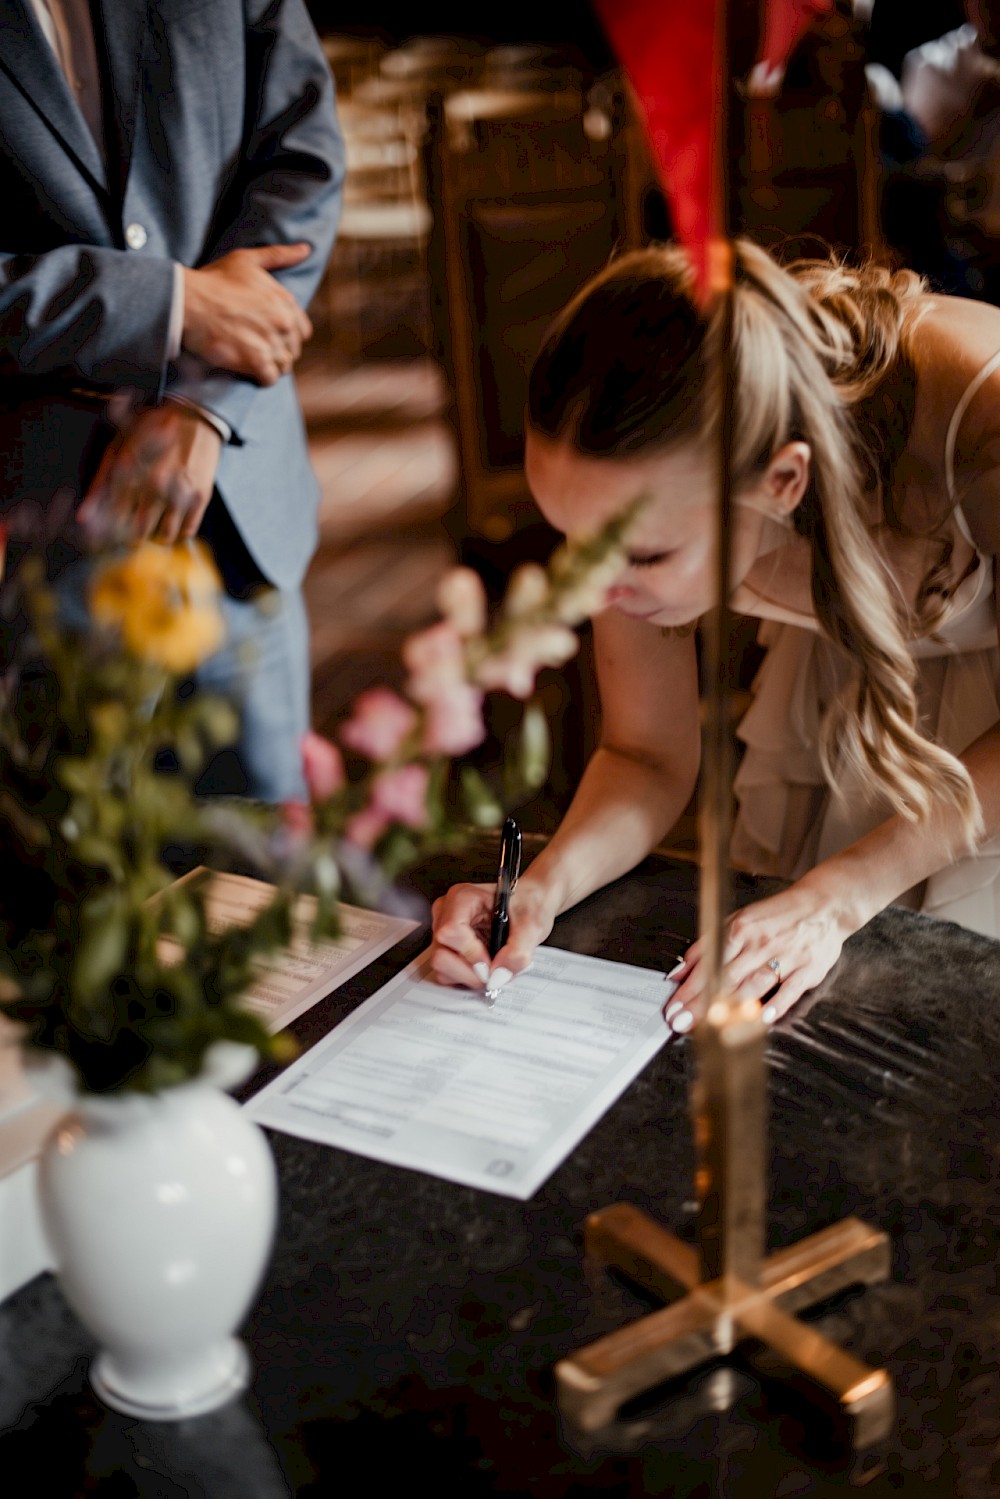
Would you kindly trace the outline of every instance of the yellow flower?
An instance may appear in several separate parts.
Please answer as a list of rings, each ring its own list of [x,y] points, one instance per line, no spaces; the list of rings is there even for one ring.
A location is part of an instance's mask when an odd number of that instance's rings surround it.
[[[90,586],[90,608],[96,622],[118,628],[129,654],[178,674],[190,671],[219,647],[224,637],[224,623],[217,603],[221,582],[208,549],[200,542],[180,543],[170,548],[146,541],[124,557],[98,570]]]

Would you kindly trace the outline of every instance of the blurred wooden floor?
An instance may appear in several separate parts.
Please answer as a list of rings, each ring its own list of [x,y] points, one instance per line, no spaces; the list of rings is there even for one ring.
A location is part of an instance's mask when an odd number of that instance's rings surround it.
[[[436,582],[455,559],[455,549],[442,523],[453,498],[457,469],[455,443],[445,413],[447,394],[438,366],[429,357],[395,362],[376,360],[353,366],[318,356],[300,367],[298,385],[308,426],[311,458],[321,486],[320,543],[304,584],[311,625],[314,727],[329,735],[357,693],[377,681],[396,685],[402,676],[397,652],[404,636],[434,619]]]

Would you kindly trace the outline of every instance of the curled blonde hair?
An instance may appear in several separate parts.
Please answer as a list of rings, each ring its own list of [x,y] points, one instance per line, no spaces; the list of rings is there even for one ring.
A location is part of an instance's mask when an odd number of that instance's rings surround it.
[[[787,441],[804,439],[812,453],[810,484],[793,520],[811,546],[813,599],[821,628],[855,663],[854,678],[827,713],[821,752],[826,779],[835,787],[835,764],[854,768],[908,820],[926,820],[938,806],[956,810],[970,845],[981,830],[981,810],[968,772],[957,758],[918,731],[916,668],[906,640],[939,625],[945,606],[934,601],[934,575],[943,575],[951,549],[923,583],[916,618],[907,610],[877,538],[883,524],[903,529],[891,506],[890,469],[906,438],[905,377],[894,394],[893,379],[906,369],[906,333],[919,307],[923,284],[917,276],[870,265],[853,269],[831,260],[799,262],[783,268],[750,240],[736,241],[732,339],[736,415],[731,481],[737,497]],[[651,246],[616,259],[586,286],[555,321],[538,356],[529,385],[529,422],[546,436],[569,436],[580,450],[592,456],[622,456],[690,440],[714,441],[719,419],[715,386],[705,376],[721,334],[721,312],[705,320],[695,303],[689,262],[676,246]]]

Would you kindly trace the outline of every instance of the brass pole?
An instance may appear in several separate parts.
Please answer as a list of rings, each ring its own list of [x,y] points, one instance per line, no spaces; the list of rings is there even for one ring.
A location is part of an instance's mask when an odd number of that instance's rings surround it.
[[[703,631],[704,675],[703,775],[700,814],[700,927],[705,963],[705,1012],[696,1033],[697,1073],[692,1099],[698,1166],[696,1186],[699,1203],[698,1234],[703,1280],[733,1281],[733,1293],[757,1284],[764,1249],[765,1137],[764,1031],[758,1004],[739,1006],[724,982],[726,923],[730,910],[729,849],[732,825],[733,740],[730,645],[733,634],[729,605],[733,511],[732,457],[738,412],[735,379],[735,299],[732,244],[730,240],[731,76],[726,3],[717,10],[716,56],[721,73],[715,149],[716,191],[724,239],[710,247],[714,335],[708,342],[717,432],[717,485],[715,604]]]
[[[850,1422],[857,1447],[883,1439],[893,1422],[893,1389],[886,1372],[869,1368],[790,1314],[851,1283],[873,1284],[890,1273],[888,1236],[849,1218],[765,1259],[766,1137],[765,1031],[757,998],[742,1003],[727,988],[724,976],[726,924],[730,908],[729,849],[732,819],[731,618],[729,607],[733,508],[732,461],[737,420],[734,348],[735,301],[730,240],[725,238],[710,246],[715,299],[709,347],[713,415],[717,423],[716,605],[703,625],[703,769],[700,810],[700,933],[703,945],[706,1009],[693,1035],[698,1068],[690,1096],[697,1154],[698,1244],[696,1251],[630,1205],[619,1204],[592,1215],[586,1223],[586,1252],[592,1262],[616,1267],[670,1304],[560,1360],[555,1369],[560,1408],[581,1429],[598,1432],[636,1394],[731,1350],[743,1339],[761,1340],[833,1398]],[[726,0],[720,0],[717,51],[726,91],[731,78],[725,36]],[[723,109],[717,164],[727,163],[728,108]],[[728,229],[725,183],[719,182],[723,200],[722,224]]]

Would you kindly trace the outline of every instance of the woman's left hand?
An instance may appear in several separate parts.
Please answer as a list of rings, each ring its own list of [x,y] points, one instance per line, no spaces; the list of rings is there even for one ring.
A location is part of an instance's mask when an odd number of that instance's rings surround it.
[[[732,915],[727,925],[724,948],[724,979],[727,990],[739,1000],[766,1000],[762,1017],[769,1025],[783,1016],[807,992],[817,986],[837,962],[844,942],[860,924],[829,892],[812,886],[807,878],[785,891],[755,903]],[[663,1013],[674,1031],[685,1033],[701,1018],[705,1005],[704,943],[700,938],[685,953],[683,968],[674,974],[680,984]]]

